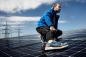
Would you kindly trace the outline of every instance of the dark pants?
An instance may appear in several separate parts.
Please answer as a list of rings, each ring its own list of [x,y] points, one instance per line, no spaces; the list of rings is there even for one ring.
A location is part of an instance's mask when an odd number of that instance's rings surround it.
[[[49,38],[52,38],[55,39],[53,38],[58,39],[58,36],[62,35],[62,31],[60,30],[55,31],[57,32],[51,32],[49,28],[47,27],[38,27],[36,28],[37,32],[41,34],[41,38],[43,42],[47,42]]]

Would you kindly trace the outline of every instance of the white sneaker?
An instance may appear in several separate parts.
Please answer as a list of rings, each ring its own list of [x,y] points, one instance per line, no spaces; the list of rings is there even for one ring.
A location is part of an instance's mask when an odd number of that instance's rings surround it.
[[[56,47],[67,45],[67,43],[63,43],[59,41],[51,40],[49,40],[47,44],[49,45],[47,46]]]
[[[62,49],[68,47],[68,46],[67,42],[58,41],[52,40],[50,40],[46,43],[45,50],[51,50],[58,49]]]

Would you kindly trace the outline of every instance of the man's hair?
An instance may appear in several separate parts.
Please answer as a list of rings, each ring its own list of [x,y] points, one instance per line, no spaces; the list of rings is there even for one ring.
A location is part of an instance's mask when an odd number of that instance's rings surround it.
[[[57,4],[61,5],[62,4],[55,2],[57,3],[53,3],[52,6],[53,8],[57,6]]]

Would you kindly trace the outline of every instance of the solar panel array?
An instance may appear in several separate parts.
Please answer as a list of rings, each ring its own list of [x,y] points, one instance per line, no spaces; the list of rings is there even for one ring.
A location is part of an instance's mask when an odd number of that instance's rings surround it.
[[[73,36],[78,36],[73,38],[72,36],[72,38],[70,37],[65,39],[65,40],[63,41],[68,42],[69,46],[68,48],[63,49],[59,50],[45,51],[41,50],[41,48],[42,42],[41,44],[40,40],[35,40],[35,39],[37,39],[37,37],[34,37],[32,35],[32,38],[31,37],[27,37],[23,38],[21,36],[21,39],[15,38],[8,38],[0,39],[0,57],[86,57],[86,41],[85,37],[86,39],[85,35],[84,37],[80,37],[80,36],[75,35]],[[34,38],[34,40],[33,40],[30,39],[33,39]]]

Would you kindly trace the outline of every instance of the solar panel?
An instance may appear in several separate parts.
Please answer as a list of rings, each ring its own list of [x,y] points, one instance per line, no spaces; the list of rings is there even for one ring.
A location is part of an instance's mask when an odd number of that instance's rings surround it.
[[[79,36],[72,38],[70,37],[64,40],[64,42],[68,42],[69,46],[70,47],[60,50],[45,51],[45,52],[41,50],[41,46],[42,44],[39,39],[39,41],[37,40],[31,40],[27,39],[29,40],[24,40],[24,37],[22,40],[22,37],[20,41],[20,39],[14,40],[16,39],[9,39],[3,38],[5,39],[0,39],[0,57],[8,57],[12,56],[13,57],[22,57],[20,56],[25,57],[86,57],[85,53],[86,55],[86,41],[84,36],[82,40],[82,37],[77,37]],[[76,36],[75,34],[74,36]]]
[[[86,57],[86,53],[80,52],[73,55],[75,57]]]

